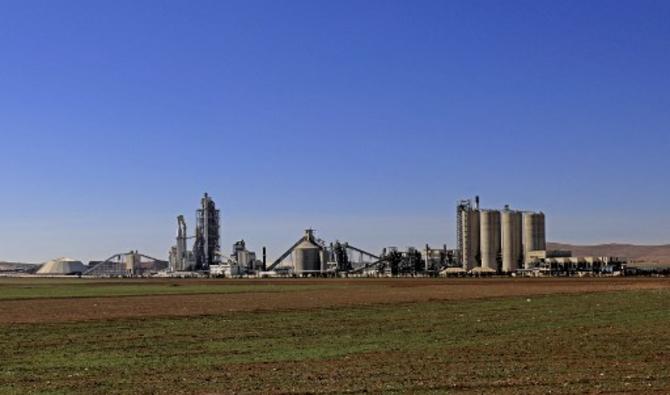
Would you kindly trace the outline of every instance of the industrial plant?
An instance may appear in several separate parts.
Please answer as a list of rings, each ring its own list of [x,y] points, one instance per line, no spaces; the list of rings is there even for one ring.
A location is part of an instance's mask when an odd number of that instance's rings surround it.
[[[574,257],[569,250],[547,250],[545,213],[538,211],[516,210],[506,206],[501,209],[481,209],[479,197],[458,201],[456,205],[456,248],[448,249],[446,244],[436,248],[429,245],[401,248],[389,246],[376,253],[368,251],[349,242],[336,240],[328,242],[317,237],[314,229],[306,229],[301,237],[272,262],[267,262],[267,252],[264,246],[260,256],[248,249],[245,240],[234,241],[230,254],[224,253],[221,248],[221,223],[220,212],[211,196],[205,193],[195,213],[195,226],[193,234],[189,234],[185,215],[177,215],[176,243],[169,249],[167,261],[143,254],[136,250],[113,254],[103,261],[92,261],[87,265],[73,259],[59,258],[45,263],[31,273],[35,275],[76,275],[98,277],[166,276],[173,277],[323,277],[376,276],[584,276],[623,275],[626,271],[626,259],[619,257]]]
[[[620,257],[573,257],[571,251],[547,250],[545,216],[543,212],[515,210],[506,205],[502,210],[480,208],[479,196],[473,200],[460,200],[457,205],[457,249],[458,259],[461,264],[461,268],[448,268],[447,271],[453,273],[476,273],[530,275],[560,275],[607,274],[624,273],[626,260]]]
[[[615,275],[624,273],[626,260],[618,257],[573,257],[570,251],[550,251],[546,249],[545,215],[541,212],[513,210],[507,205],[501,210],[480,208],[479,198],[457,202],[456,219],[457,248],[449,250],[445,244],[436,249],[427,244],[423,248],[409,247],[403,250],[393,246],[385,248],[378,254],[367,251],[348,242],[334,241],[329,243],[317,237],[314,229],[306,229],[303,235],[274,261],[267,262],[266,248],[262,247],[261,258],[248,249],[244,240],[235,242],[229,255],[219,250],[220,213],[211,197],[205,194],[196,213],[196,227],[194,236],[188,236],[186,223],[183,215],[178,216],[176,244],[170,249],[169,265],[165,275],[185,276],[197,273],[215,276],[306,277],[329,276],[454,276],[519,275],[533,276],[556,275]],[[187,242],[194,238],[193,247],[189,250]]]

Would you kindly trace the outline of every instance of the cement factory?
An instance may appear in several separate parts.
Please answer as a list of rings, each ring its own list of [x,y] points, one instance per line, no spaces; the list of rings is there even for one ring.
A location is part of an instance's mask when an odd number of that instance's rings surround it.
[[[234,243],[230,254],[225,254],[220,247],[220,213],[213,199],[205,193],[195,214],[195,232],[190,236],[184,215],[177,216],[176,244],[169,249],[167,262],[135,251],[117,253],[102,261],[92,261],[87,265],[74,259],[59,258],[45,263],[31,273],[35,275],[76,275],[96,277],[141,277],[148,276],[171,277],[315,277],[358,276],[610,276],[626,274],[626,259],[619,257],[573,257],[570,251],[546,250],[545,213],[532,211],[515,210],[507,206],[501,209],[481,209],[479,197],[458,201],[456,207],[456,226],[457,244],[455,249],[448,249],[446,244],[436,248],[427,244],[420,248],[410,247],[403,249],[387,247],[377,254],[358,247],[351,243],[338,241],[327,242],[317,237],[314,230],[308,228],[301,237],[275,260],[268,263],[266,248],[262,247],[261,257],[248,249],[245,240],[240,240]]]

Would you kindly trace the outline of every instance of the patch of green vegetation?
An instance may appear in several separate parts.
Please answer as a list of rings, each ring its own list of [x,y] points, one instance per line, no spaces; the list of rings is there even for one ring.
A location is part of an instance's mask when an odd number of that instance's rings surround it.
[[[74,279],[70,280],[19,282],[0,282],[0,300],[25,299],[66,298],[133,296],[189,294],[218,294],[260,292],[287,292],[301,290],[320,289],[328,286],[322,285],[318,286],[282,284],[233,284],[207,283],[169,282],[111,281],[95,281]]]
[[[237,313],[216,316],[0,326],[0,392],[111,393],[276,392],[355,392],[368,391],[440,393],[449,392],[502,392],[511,393],[651,391],[670,391],[670,291],[663,290],[459,301],[296,311]]]

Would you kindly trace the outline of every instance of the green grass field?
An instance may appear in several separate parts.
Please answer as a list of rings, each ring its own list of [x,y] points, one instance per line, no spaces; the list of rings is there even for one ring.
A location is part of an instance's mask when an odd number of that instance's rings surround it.
[[[176,318],[156,318],[66,323],[0,325],[0,393],[211,393],[352,392],[419,393],[502,392],[507,393],[670,392],[670,291],[659,290],[457,301],[291,311],[243,312],[225,315]]]

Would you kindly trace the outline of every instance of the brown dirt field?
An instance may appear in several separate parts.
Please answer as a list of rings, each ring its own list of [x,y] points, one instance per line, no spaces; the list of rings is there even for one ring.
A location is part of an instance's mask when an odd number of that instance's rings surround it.
[[[167,295],[87,298],[19,300],[0,301],[0,324],[15,323],[38,323],[111,319],[143,317],[214,315],[242,311],[257,311],[326,308],[342,306],[421,302],[436,300],[453,300],[566,293],[605,292],[631,290],[670,288],[670,279],[660,278],[626,278],[496,279],[371,279],[261,280],[206,280],[207,284],[239,284],[324,285],[337,286],[314,290],[313,286],[302,290],[286,292],[263,292],[263,286],[259,287],[259,292],[232,294]],[[204,280],[192,280],[196,284]]]

